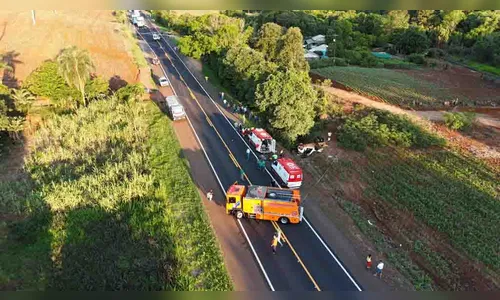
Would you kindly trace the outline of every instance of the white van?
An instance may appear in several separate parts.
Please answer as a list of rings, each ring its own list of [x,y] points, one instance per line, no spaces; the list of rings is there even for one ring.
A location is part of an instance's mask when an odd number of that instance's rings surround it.
[[[171,116],[174,121],[186,118],[186,114],[183,106],[181,105],[179,100],[177,96],[173,95],[174,96],[170,96],[166,97],[166,102],[169,112]]]

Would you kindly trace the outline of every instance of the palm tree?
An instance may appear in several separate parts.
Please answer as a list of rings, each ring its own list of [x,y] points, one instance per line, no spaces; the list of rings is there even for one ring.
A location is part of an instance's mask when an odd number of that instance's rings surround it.
[[[24,89],[11,89],[11,97],[14,101],[16,108],[20,111],[26,113],[28,112],[32,104],[36,98],[28,90]]]
[[[58,66],[60,75],[66,80],[67,84],[74,87],[80,91],[81,95],[81,100],[84,105],[86,105],[85,94],[85,86],[95,68],[88,51],[80,49],[74,46],[62,50],[57,58]]]

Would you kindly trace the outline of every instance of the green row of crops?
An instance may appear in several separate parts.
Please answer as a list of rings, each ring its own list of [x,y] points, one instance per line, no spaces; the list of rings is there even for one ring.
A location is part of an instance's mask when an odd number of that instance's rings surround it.
[[[32,152],[26,159],[24,179],[16,184],[0,184],[0,208],[2,213],[12,216],[7,222],[0,223],[0,285],[6,289],[35,290],[231,290],[232,285],[225,268],[222,257],[196,189],[183,162],[179,157],[180,148],[168,120],[153,103],[122,103],[113,98],[96,101],[72,114],[53,116],[35,133]]]
[[[420,153],[402,150],[384,152],[374,151],[368,154],[370,172],[362,172],[365,181],[369,183],[369,187],[366,191],[368,195],[378,197],[393,204],[400,209],[409,210],[418,218],[430,226],[447,235],[452,244],[459,249],[463,250],[471,257],[487,265],[495,270],[500,270],[500,260],[498,256],[500,241],[500,204],[499,200],[500,182],[500,176],[483,163],[473,158],[460,155],[444,149]]]
[[[448,89],[442,88],[429,82],[417,79],[402,72],[388,69],[352,67],[330,67],[313,70],[313,72],[325,77],[339,82],[351,88],[359,93],[378,97],[391,104],[400,105],[404,107],[413,107],[421,104],[424,106],[442,106],[445,101],[451,101],[458,98],[461,101],[469,101],[466,97],[454,93]]]

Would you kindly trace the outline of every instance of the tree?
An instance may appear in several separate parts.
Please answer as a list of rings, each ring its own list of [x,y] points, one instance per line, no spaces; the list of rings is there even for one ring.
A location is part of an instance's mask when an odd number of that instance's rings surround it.
[[[464,33],[465,42],[466,46],[471,46],[478,40],[482,37],[492,33],[500,28],[500,11],[474,11],[467,15],[466,19],[460,24],[462,28],[462,33]]]
[[[418,27],[413,26],[405,30],[400,30],[396,31],[393,35],[392,40],[398,50],[404,54],[420,53],[425,51],[429,46],[429,40],[425,33],[422,29]]]
[[[465,13],[461,10],[453,10],[449,11],[441,11],[441,16],[442,20],[440,24],[437,26],[436,30],[438,42],[438,46],[441,47],[445,43],[447,43],[451,35],[455,30],[458,24],[465,18]]]
[[[19,112],[27,113],[31,107],[32,103],[35,101],[35,97],[26,89],[11,89],[11,97],[14,101],[15,106],[16,110],[21,111]]]
[[[85,91],[86,83],[90,80],[92,72],[95,68],[88,51],[86,50],[79,49],[75,46],[69,48],[63,49],[57,58],[59,72],[69,86],[75,87],[81,93],[81,102],[86,105]]]
[[[425,29],[432,29],[437,25],[436,20],[437,22],[437,16],[436,18],[435,10],[418,10],[416,13],[415,21],[415,25]]]
[[[265,114],[272,128],[279,131],[288,141],[294,142],[298,136],[307,134],[314,124],[315,112],[315,106],[317,99],[317,94],[310,82],[310,78],[306,72],[298,72],[290,69],[283,72],[279,72],[270,75],[264,83],[258,85],[255,95],[255,98],[258,109]]]
[[[355,30],[360,32],[366,34],[378,36],[382,34],[383,32],[384,19],[381,15],[373,13],[368,13],[360,12],[355,20],[356,24]]]
[[[267,60],[272,61],[277,58],[280,40],[283,34],[283,27],[277,24],[273,23],[265,23],[259,30],[257,34],[257,41],[254,47],[265,55],[264,56]]]
[[[405,29],[409,27],[409,15],[407,10],[392,10],[390,11],[389,11],[386,17],[386,22],[385,26],[386,32],[390,34],[396,30],[401,29]]]
[[[232,90],[238,98],[244,100],[248,103],[253,103],[254,99],[254,95],[257,84],[261,83],[270,73],[274,72],[277,68],[275,64],[266,60],[261,52],[253,49],[246,45],[236,45],[230,49],[218,59],[213,61],[212,67],[218,70],[218,75],[222,82]]]
[[[493,65],[500,66],[500,32],[497,32],[486,36],[478,40],[475,44],[473,48],[473,53],[475,58],[480,62],[489,63]]]
[[[291,27],[286,32],[282,37],[280,41],[279,53],[276,59],[276,63],[281,67],[286,69],[304,71],[309,71],[309,66],[304,56],[303,46],[303,37],[301,33],[299,28]]]

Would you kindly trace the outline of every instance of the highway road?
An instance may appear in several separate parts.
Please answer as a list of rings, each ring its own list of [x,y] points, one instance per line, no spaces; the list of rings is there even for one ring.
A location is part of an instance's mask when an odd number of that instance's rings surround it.
[[[362,287],[354,279],[314,229],[314,226],[307,221],[297,225],[278,225],[269,221],[241,220],[242,227],[255,251],[256,262],[261,266],[262,275],[265,276],[271,290],[282,291],[361,291]],[[239,167],[243,168],[251,184],[268,185],[273,179],[268,172],[258,171],[254,155],[248,162],[245,156],[247,145],[217,105],[183,63],[181,56],[176,53],[165,37],[158,41],[153,40],[151,31],[155,31],[153,24],[148,22],[149,28],[138,29],[140,36],[144,39],[159,58],[166,74],[185,108],[192,127],[204,149],[222,188],[224,192],[233,183],[240,180]],[[277,249],[277,254],[273,255],[270,246],[273,235],[277,230],[277,225],[282,230],[286,239],[286,243]],[[215,199],[221,205],[225,204],[225,199]],[[307,206],[305,206],[305,215],[307,218]]]

